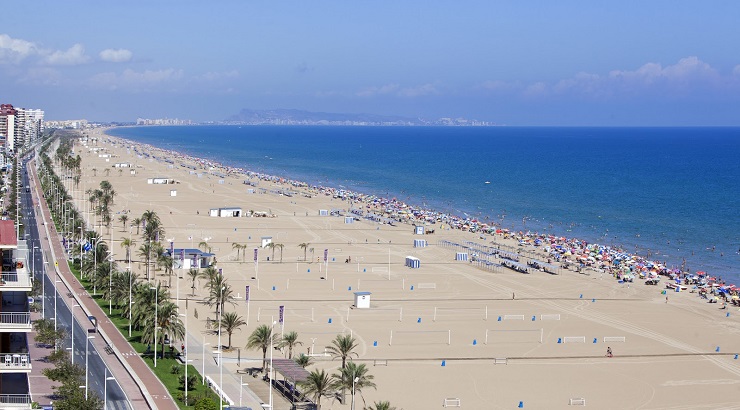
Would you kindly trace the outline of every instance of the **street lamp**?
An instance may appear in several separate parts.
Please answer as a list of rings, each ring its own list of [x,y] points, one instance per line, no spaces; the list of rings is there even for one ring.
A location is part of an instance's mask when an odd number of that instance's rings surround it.
[[[209,343],[211,342],[207,343],[205,341],[205,336],[203,336],[203,342],[202,347],[203,345],[202,354],[202,376],[203,374],[202,380],[202,384],[205,385],[205,347],[211,344]]]
[[[61,283],[62,281],[58,279],[55,279],[54,286],[54,319],[55,333],[57,330],[57,287],[56,283]],[[56,342],[55,344],[55,351],[56,349]]]
[[[355,410],[355,385],[358,381],[359,383],[359,377],[354,377],[354,378],[352,381],[352,393],[351,410]]]
[[[156,369],[157,365],[157,347],[158,341],[157,337],[158,319],[158,288],[156,287],[152,287],[148,288],[151,290],[155,290],[155,321],[154,328],[155,326],[154,333],[155,331],[154,340],[155,344],[154,351],[154,366]]]
[[[218,337],[219,365],[219,369],[220,375],[219,386],[221,390],[220,399],[220,404],[219,409],[223,408],[223,350],[221,338],[222,323],[223,297],[223,293],[226,287],[222,286],[220,290],[220,294],[219,303],[221,304],[221,308],[219,310],[218,333]]]
[[[107,410],[107,382],[110,380],[117,380],[113,377],[108,377],[107,374],[107,366],[104,370],[105,377],[104,388],[104,405],[103,410]]]
[[[244,375],[240,376],[240,389],[239,406],[242,407],[242,399],[244,387],[250,385],[247,383],[243,383],[243,376]]]
[[[90,340],[95,338],[95,336],[93,335],[88,335],[86,340],[85,353],[85,398],[87,401],[88,397],[89,375],[90,370],[88,365],[89,355],[89,348]]]
[[[131,261],[130,248],[127,251],[128,260],[128,264],[127,269],[129,277],[129,337],[131,337],[132,327],[132,295],[133,277],[131,269]],[[131,232],[133,228],[130,225],[129,230],[129,242],[130,244]]]
[[[45,303],[46,297],[45,290],[46,274],[48,270],[48,261],[44,260],[43,263],[44,263],[44,267],[41,278],[42,282],[42,317],[45,317]],[[43,252],[42,254],[42,259],[45,259]]]
[[[75,303],[72,307],[71,312],[72,312],[71,327],[71,363],[74,364],[74,354],[75,356],[74,347],[74,323],[75,325],[74,316],[74,308],[76,307],[80,307],[80,305],[76,304]]]
[[[183,346],[184,344],[185,364],[185,381],[184,385],[185,393],[185,404],[187,407],[188,403],[187,397],[188,395],[188,350],[187,346],[188,328],[187,314],[180,314],[178,315],[185,318],[185,332],[184,341]]]
[[[272,317],[272,322],[270,336],[270,361],[268,377],[269,377],[269,408],[272,410],[273,408],[273,398],[272,400],[273,394],[272,392],[273,388],[272,384],[273,378],[273,353],[274,327],[277,321],[274,321],[274,317]]]

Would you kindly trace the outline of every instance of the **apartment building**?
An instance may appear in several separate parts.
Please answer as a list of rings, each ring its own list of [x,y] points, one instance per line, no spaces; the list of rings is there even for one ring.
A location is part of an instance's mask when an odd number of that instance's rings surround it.
[[[0,251],[2,255],[2,272],[0,276],[0,409],[27,409],[31,407],[31,400],[28,377],[31,372],[32,364],[29,352],[29,334],[32,330],[32,326],[29,308],[29,295],[32,290],[32,281],[31,272],[28,266],[29,253],[25,240],[17,241],[14,220],[0,220]]]

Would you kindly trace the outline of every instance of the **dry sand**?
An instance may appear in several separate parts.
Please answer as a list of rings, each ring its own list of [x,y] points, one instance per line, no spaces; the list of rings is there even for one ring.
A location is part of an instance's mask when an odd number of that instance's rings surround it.
[[[662,286],[645,286],[641,281],[622,285],[608,275],[583,275],[564,269],[557,276],[544,273],[521,274],[507,269],[494,273],[454,260],[456,249],[437,246],[440,240],[488,242],[505,240],[437,228],[434,235],[417,236],[409,225],[389,226],[362,220],[347,225],[342,217],[319,216],[319,209],[347,209],[349,203],[328,197],[279,196],[268,191],[287,186],[259,181],[267,193],[248,194],[243,176],[218,177],[201,168],[193,175],[174,158],[175,165],[135,156],[122,140],[98,133],[98,147],[104,147],[114,158],[105,159],[78,144],[75,151],[82,156],[83,184],[76,196],[107,178],[117,192],[115,211],[130,210],[129,220],[150,209],[157,212],[176,248],[195,247],[206,237],[222,270],[241,299],[225,311],[235,310],[247,319],[244,288],[251,286],[249,325],[233,335],[233,346],[242,348],[241,357],[253,359],[249,366],[259,366],[260,352],[243,350],[248,336],[257,324],[270,324],[280,305],[285,305],[285,331],[297,331],[303,343],[297,351],[320,353],[339,332],[350,332],[359,340],[358,360],[368,365],[378,387],[362,391],[367,404],[386,399],[400,409],[442,408],[444,398],[456,398],[467,409],[511,409],[522,403],[525,408],[567,408],[571,398],[584,398],[589,408],[657,409],[740,408],[740,361],[734,358],[740,350],[740,314],[735,307],[725,312],[687,292],[661,294]],[[202,282],[188,305],[190,339],[217,345],[217,336],[206,330],[206,317],[215,318],[214,310],[194,301],[205,297]],[[209,218],[208,209],[229,206],[272,213],[275,218]],[[279,250],[260,249],[258,275],[251,257],[265,235],[284,245],[281,263]],[[112,248],[118,260],[124,260],[121,238],[129,235],[115,217]],[[371,292],[372,309],[349,309],[357,290]],[[319,356],[312,367],[336,371],[340,362]],[[236,362],[225,364],[225,379],[238,382]],[[170,185],[146,184],[149,177],[175,178],[179,183]],[[120,161],[135,164],[135,175],[111,167]],[[420,269],[405,268],[404,259],[410,255],[421,259]],[[181,298],[190,293],[190,284],[185,276],[178,281]],[[322,408],[347,409],[350,405],[324,399]],[[245,263],[231,243],[248,244]],[[297,244],[310,242],[309,264]],[[328,279],[325,265],[315,261],[328,248]],[[427,239],[427,248],[413,248],[413,239]],[[568,337],[582,337],[583,342],[558,343]],[[607,345],[613,349],[614,358],[605,357]],[[134,270],[143,276],[143,266],[134,263]],[[506,364],[495,364],[495,358],[507,358]],[[604,343],[605,337],[625,338]],[[264,383],[250,377],[249,384]]]

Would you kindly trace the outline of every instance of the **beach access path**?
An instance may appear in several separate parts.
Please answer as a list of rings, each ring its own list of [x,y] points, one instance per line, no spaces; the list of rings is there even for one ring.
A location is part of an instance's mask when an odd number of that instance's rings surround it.
[[[34,161],[30,161],[27,168],[34,188],[32,192],[34,205],[41,217],[36,219],[40,235],[45,240],[40,240],[43,252],[52,257],[56,274],[67,289],[67,297],[80,306],[82,311],[76,311],[76,318],[82,323],[89,321],[88,316],[94,316],[98,319],[97,334],[101,336],[90,341],[101,352],[110,347],[114,354],[101,357],[120,385],[134,409],[148,408],[162,410],[179,409],[166,388],[111,321],[100,307],[91,297],[73,274],[66,263],[64,250],[54,225],[47,222],[52,220],[50,211],[45,201],[41,201],[41,190],[35,167]]]

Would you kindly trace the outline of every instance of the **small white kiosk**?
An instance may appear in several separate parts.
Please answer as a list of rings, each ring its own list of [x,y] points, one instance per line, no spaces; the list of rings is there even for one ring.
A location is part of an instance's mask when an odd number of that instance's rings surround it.
[[[354,292],[354,306],[359,309],[365,309],[370,308],[370,298],[371,292],[363,291],[359,292]]]

